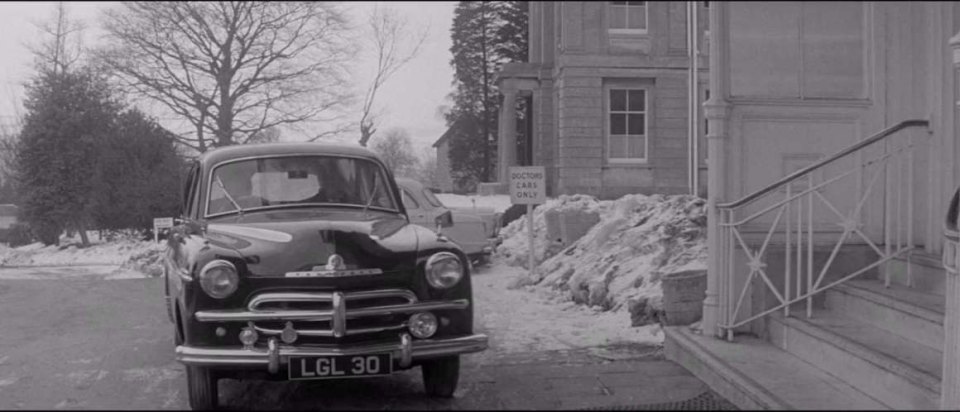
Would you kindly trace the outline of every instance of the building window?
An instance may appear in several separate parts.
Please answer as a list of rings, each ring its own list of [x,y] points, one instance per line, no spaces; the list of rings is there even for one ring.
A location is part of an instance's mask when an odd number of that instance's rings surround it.
[[[647,90],[640,88],[614,88],[608,90],[607,143],[607,157],[612,162],[645,162],[647,158],[647,111]]]
[[[646,33],[647,29],[647,6],[645,1],[612,1],[609,5],[609,28],[611,32],[618,33]]]

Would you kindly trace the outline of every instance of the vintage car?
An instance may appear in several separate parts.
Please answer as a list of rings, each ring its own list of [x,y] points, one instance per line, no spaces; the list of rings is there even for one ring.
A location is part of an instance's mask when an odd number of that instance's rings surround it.
[[[201,155],[192,165],[185,182],[181,214],[169,236],[164,258],[165,291],[168,313],[174,324],[175,358],[186,365],[190,407],[198,410],[216,407],[218,378],[288,380],[350,378],[387,375],[399,370],[420,366],[426,392],[431,396],[451,397],[459,381],[459,355],[486,350],[487,336],[473,333],[473,306],[469,263],[462,249],[439,232],[411,223],[393,176],[378,157],[364,148],[310,143],[272,143],[219,148]],[[450,225],[449,213],[437,217],[437,226]]]
[[[491,210],[481,210],[473,211],[461,208],[448,208],[427,188],[417,181],[406,178],[397,178],[404,204],[411,222],[430,228],[435,227],[435,218],[449,212],[454,223],[450,226],[442,228],[441,232],[458,244],[473,262],[485,262],[503,240],[499,237],[500,223],[500,215]]]

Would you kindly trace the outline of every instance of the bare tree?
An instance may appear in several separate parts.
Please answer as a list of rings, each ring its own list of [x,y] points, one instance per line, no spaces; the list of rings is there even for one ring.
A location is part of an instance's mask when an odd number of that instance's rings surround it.
[[[56,3],[52,17],[46,21],[34,24],[40,32],[41,42],[27,46],[36,58],[35,64],[40,70],[50,72],[54,75],[68,71],[70,67],[80,60],[82,53],[82,32],[85,27],[81,22],[70,20],[67,7],[62,1]]]
[[[413,151],[410,138],[407,132],[401,129],[391,129],[385,133],[383,137],[373,141],[371,148],[397,176],[407,177],[411,177],[418,165],[418,160]]]
[[[378,91],[396,72],[418,54],[426,38],[429,28],[425,29],[417,35],[410,33],[407,20],[401,17],[394,11],[389,9],[383,10],[376,6],[368,16],[369,41],[376,55],[376,70],[373,79],[365,92],[359,125],[360,129],[360,146],[366,146],[371,138],[375,133],[378,114],[373,111]]]
[[[124,2],[120,8],[107,10],[102,18],[109,46],[96,53],[101,61],[114,71],[130,90],[155,100],[191,123],[195,130],[178,138],[179,142],[202,152],[211,146],[204,134],[210,133],[214,136],[213,145],[220,146],[246,142],[261,130],[313,121],[328,120],[337,107],[349,103],[344,81],[346,65],[352,54],[346,35],[349,29],[341,10],[329,2],[290,2],[206,1],[202,2]]]
[[[247,141],[247,143],[263,143],[276,142],[280,141],[281,133],[279,129],[275,127],[271,127],[257,132],[251,135]]]

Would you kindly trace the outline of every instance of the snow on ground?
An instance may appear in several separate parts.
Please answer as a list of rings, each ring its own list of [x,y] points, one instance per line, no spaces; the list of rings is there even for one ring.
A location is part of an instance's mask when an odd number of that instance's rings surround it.
[[[706,219],[703,199],[686,195],[665,196],[628,195],[614,201],[598,201],[590,196],[574,195],[551,200],[534,211],[535,258],[538,263],[536,273],[532,277],[521,271],[512,287],[533,286],[558,298],[626,316],[626,322],[630,322],[629,312],[634,311],[644,323],[654,321],[661,304],[662,293],[660,280],[663,275],[689,270],[706,270]],[[598,212],[600,219],[582,238],[552,256],[547,250],[545,213],[549,210],[564,211],[574,210]],[[526,219],[518,219],[503,229],[504,243],[497,249],[497,258],[510,265],[525,267],[528,255]]]
[[[15,248],[0,246],[0,278],[23,279],[33,276],[39,278],[50,276],[62,277],[69,275],[53,270],[42,271],[32,270],[14,270],[19,267],[55,267],[76,266],[71,276],[92,276],[116,279],[141,278],[145,276],[159,276],[162,272],[161,261],[163,244],[140,240],[135,236],[122,236],[117,239],[109,241],[93,240],[91,246],[84,248],[79,246],[79,239],[63,238],[60,246],[53,245],[45,246],[40,242]]]
[[[490,208],[497,212],[502,213],[511,206],[510,195],[491,195],[487,196],[473,195],[468,196],[448,193],[435,194],[447,208]]]
[[[661,344],[663,340],[660,326],[655,324],[639,327],[629,327],[630,317],[627,312],[605,312],[580,305],[539,288],[531,287],[511,289],[510,284],[526,270],[495,262],[492,266],[477,268],[472,278],[476,321],[480,330],[489,333],[490,351],[504,353],[552,350],[575,349],[622,343],[643,344]]]

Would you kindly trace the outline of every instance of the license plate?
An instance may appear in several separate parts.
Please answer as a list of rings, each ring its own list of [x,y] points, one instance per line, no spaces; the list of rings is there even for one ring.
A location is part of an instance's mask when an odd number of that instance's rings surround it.
[[[371,355],[326,356],[294,357],[289,358],[289,380],[323,379],[390,375],[392,371],[392,354],[376,354]]]

